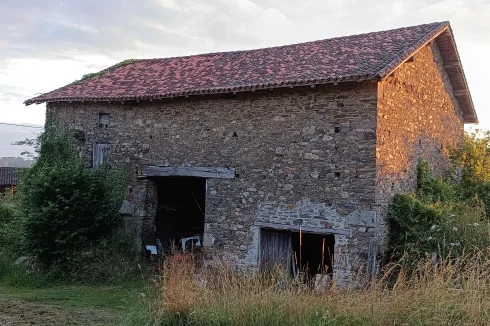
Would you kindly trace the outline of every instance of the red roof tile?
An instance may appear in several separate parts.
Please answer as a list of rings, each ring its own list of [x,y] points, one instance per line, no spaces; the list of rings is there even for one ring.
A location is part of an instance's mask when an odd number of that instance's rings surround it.
[[[448,21],[384,31],[336,38],[283,46],[244,51],[215,53],[171,58],[135,60],[125,65],[116,65],[105,70],[98,76],[81,81],[25,101],[26,105],[45,102],[66,101],[144,100],[202,94],[224,93],[286,86],[316,84],[349,81],[358,81],[383,77],[412,55],[416,50],[441,33],[449,26]]]
[[[19,183],[20,170],[18,168],[8,167],[0,167],[0,186],[8,186],[20,184]]]

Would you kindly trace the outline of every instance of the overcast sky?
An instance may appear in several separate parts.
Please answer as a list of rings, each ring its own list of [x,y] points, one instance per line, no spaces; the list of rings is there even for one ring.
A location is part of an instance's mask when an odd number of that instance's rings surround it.
[[[97,71],[125,59],[176,56],[218,51],[246,49],[294,43],[446,20],[451,23],[480,122],[480,127],[490,129],[490,115],[487,101],[490,83],[490,0],[300,0],[57,0],[0,0],[0,122],[43,124],[45,105],[23,106],[23,101],[37,94],[49,91],[78,79],[84,74]]]

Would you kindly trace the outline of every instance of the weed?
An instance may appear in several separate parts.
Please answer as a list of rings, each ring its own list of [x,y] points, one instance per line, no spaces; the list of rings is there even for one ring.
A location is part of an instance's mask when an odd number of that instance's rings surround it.
[[[406,270],[387,267],[381,278],[358,288],[339,288],[334,284],[322,294],[318,294],[279,273],[269,276],[255,272],[241,274],[231,270],[223,264],[197,272],[193,264],[185,260],[170,260],[164,265],[162,276],[158,278],[153,294],[139,298],[140,309],[136,309],[126,316],[125,325],[182,325],[282,325],[432,325],[490,325],[490,252],[485,251],[462,257],[458,260],[445,259],[434,265],[430,259],[424,259],[419,262],[418,273],[410,273]],[[279,281],[285,281],[285,287],[278,286]]]

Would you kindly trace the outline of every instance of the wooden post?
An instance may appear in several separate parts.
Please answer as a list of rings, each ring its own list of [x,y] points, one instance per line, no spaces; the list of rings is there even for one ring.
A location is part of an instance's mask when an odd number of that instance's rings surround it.
[[[299,234],[300,249],[299,252],[299,266],[301,272],[303,267],[302,264],[302,231],[300,227]]]
[[[321,273],[323,274],[325,266],[324,261],[325,245],[325,239],[323,236],[322,243],[322,252],[321,263],[322,261],[321,266]]]

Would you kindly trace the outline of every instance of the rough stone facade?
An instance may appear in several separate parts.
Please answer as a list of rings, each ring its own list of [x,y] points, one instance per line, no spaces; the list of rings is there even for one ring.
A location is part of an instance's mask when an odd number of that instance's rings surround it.
[[[415,189],[417,177],[416,172],[417,163],[419,158],[428,162],[435,176],[442,176],[449,168],[448,150],[457,146],[463,141],[464,132],[463,115],[457,101],[454,96],[452,88],[444,68],[441,56],[436,43],[424,47],[415,54],[412,59],[402,65],[393,73],[378,84],[378,100],[377,145],[376,149],[377,165],[377,189],[376,200],[380,217],[380,229],[384,235],[388,229],[382,223],[386,220],[383,217],[386,207],[395,194],[409,191]]]
[[[380,234],[385,230],[382,218],[388,203],[394,194],[414,187],[414,170],[418,156],[425,158],[440,172],[443,168],[439,158],[444,157],[447,146],[457,144],[463,134],[463,125],[459,109],[455,104],[435,46],[422,48],[415,56],[413,62],[405,63],[393,74],[381,82],[368,81],[311,87],[286,88],[225,95],[196,96],[147,102],[105,103],[98,102],[48,103],[48,114],[63,124],[84,132],[80,145],[81,155],[90,167],[95,143],[111,143],[109,161],[112,166],[124,168],[127,176],[126,200],[135,207],[135,215],[143,234],[153,231],[157,199],[156,184],[153,179],[142,178],[142,170],[148,166],[207,166],[236,168],[236,177],[232,179],[207,179],[207,187],[203,241],[206,259],[219,257],[245,267],[257,267],[259,260],[261,226],[301,228],[320,233],[335,234],[335,253],[334,272],[340,281],[346,281],[353,272],[373,265]],[[103,124],[99,115],[104,114]]]
[[[137,214],[141,218],[143,233],[152,230],[156,198],[155,184],[150,180],[139,179],[142,169],[149,165],[182,166],[219,166],[236,168],[237,177],[233,179],[208,179],[204,238],[208,256],[220,256],[245,266],[256,266],[258,262],[260,228],[254,222],[300,225],[339,232],[336,243],[344,258],[345,272],[356,267],[357,261],[366,259],[365,249],[375,230],[375,191],[376,163],[375,159],[377,94],[376,83],[369,82],[323,86],[314,88],[284,89],[238,94],[234,96],[197,97],[141,103],[48,103],[48,115],[55,117],[61,123],[83,131],[82,155],[89,166],[92,161],[93,143],[109,141],[112,145],[109,158],[111,165],[127,170],[127,200],[137,206]],[[98,113],[110,114],[108,127],[98,125]]]

